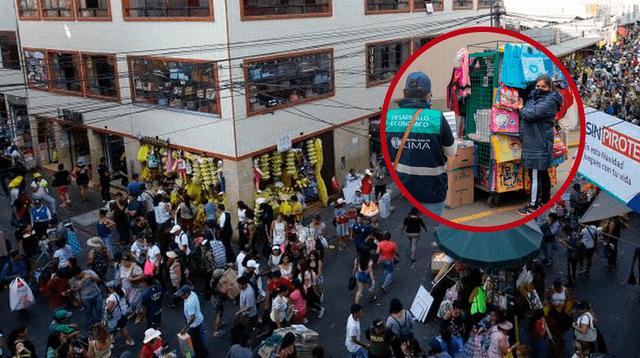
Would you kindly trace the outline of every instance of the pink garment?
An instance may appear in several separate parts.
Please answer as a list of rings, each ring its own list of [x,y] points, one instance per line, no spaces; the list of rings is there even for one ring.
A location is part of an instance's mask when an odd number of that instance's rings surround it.
[[[302,321],[306,317],[307,311],[306,307],[306,303],[299,289],[295,289],[289,296],[293,303],[294,314],[292,318],[292,322],[298,323]]]

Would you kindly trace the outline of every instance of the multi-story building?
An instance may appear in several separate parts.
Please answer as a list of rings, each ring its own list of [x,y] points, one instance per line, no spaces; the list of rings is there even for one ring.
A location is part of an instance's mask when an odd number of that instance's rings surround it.
[[[290,145],[299,146],[309,138],[323,138],[324,165],[322,174],[328,184],[332,175],[342,179],[350,168],[364,169],[370,162],[370,124],[375,128],[389,84],[395,74],[414,51],[437,35],[457,28],[490,25],[490,0],[355,0],[349,1],[309,0],[16,0],[18,26],[27,81],[29,110],[34,130],[33,143],[40,164],[46,167],[60,161],[68,167],[81,160],[90,161],[95,166],[103,155],[114,168],[128,174],[140,171],[140,165],[136,158],[141,141],[157,138],[172,148],[223,160],[228,202],[253,201],[254,158]]]

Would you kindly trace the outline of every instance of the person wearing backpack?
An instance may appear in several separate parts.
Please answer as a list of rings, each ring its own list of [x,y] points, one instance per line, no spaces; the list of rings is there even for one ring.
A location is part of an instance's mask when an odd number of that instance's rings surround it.
[[[579,312],[578,317],[573,323],[572,326],[575,338],[578,344],[588,344],[591,352],[607,353],[606,344],[602,336],[597,328],[598,321],[589,303],[585,301],[580,301],[577,306]]]
[[[396,357],[403,357],[401,346],[404,342],[410,341],[413,337],[413,325],[415,318],[408,310],[403,309],[403,306],[401,302],[398,298],[395,298],[390,301],[390,314],[385,325],[394,334],[394,338],[392,342],[392,348]]]
[[[130,305],[120,285],[117,281],[112,281],[106,284],[108,296],[105,302],[104,320],[107,322],[107,326],[114,338],[116,333],[120,332],[125,339],[128,346],[134,346],[135,343],[126,327],[128,320],[128,316],[132,310]]]
[[[177,209],[176,216],[176,221],[180,223],[180,225],[185,232],[192,234],[194,230],[194,219],[196,215],[197,211],[196,207],[192,202],[191,197],[187,194],[182,195],[182,201],[179,205]]]

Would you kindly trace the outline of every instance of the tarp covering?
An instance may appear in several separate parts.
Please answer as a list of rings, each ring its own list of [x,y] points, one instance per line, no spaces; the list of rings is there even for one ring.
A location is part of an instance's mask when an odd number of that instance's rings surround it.
[[[435,231],[435,239],[441,250],[453,258],[468,264],[488,269],[503,269],[515,267],[529,262],[536,258],[542,242],[542,234],[538,226],[530,222],[515,228],[496,232],[467,232],[442,225]]]
[[[603,220],[634,211],[627,206],[603,191],[601,191],[586,212],[580,219],[580,223],[584,223]]]

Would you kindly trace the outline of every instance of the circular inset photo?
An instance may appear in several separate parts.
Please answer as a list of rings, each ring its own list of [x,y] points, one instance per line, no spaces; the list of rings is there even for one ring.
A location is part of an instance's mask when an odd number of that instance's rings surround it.
[[[468,28],[440,36],[416,52],[404,65],[395,77],[387,93],[381,119],[381,138],[384,157],[392,177],[405,196],[422,212],[443,224],[468,231],[494,231],[512,228],[528,222],[550,208],[564,193],[576,173],[584,145],[584,111],[577,87],[560,61],[550,52],[532,39],[512,31],[493,28]]]

